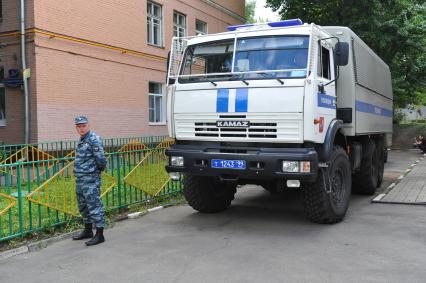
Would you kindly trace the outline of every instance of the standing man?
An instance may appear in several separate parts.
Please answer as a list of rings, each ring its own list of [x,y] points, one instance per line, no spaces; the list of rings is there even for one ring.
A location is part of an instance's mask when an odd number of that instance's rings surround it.
[[[103,231],[105,226],[104,213],[104,208],[100,196],[101,172],[105,169],[107,161],[104,154],[101,140],[94,132],[90,131],[90,126],[88,120],[85,116],[79,116],[75,118],[76,129],[80,137],[76,152],[76,157],[74,163],[74,168],[73,172],[76,179],[76,192],[79,210],[86,228],[78,235],[72,238],[77,240],[93,238],[85,243],[88,246],[96,245],[105,241]],[[93,236],[92,226],[93,222],[96,226],[96,234]]]

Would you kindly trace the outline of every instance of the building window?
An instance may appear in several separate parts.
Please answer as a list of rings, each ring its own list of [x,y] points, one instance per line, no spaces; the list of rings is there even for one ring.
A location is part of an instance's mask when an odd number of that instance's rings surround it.
[[[162,46],[162,6],[152,2],[147,1],[147,25],[148,43],[154,45],[158,46]]]
[[[6,124],[6,113],[5,96],[5,89],[3,84],[1,82],[0,85],[0,126],[5,126]]]
[[[163,88],[163,84],[159,83],[151,82],[149,82],[149,122],[152,123],[163,123],[164,121],[164,113],[163,108],[164,110]]]
[[[174,36],[177,37],[185,37],[186,35],[186,16],[180,13],[176,12],[175,11],[173,15],[174,31]]]
[[[196,35],[202,35],[207,34],[207,23],[204,22],[200,20],[196,19]]]

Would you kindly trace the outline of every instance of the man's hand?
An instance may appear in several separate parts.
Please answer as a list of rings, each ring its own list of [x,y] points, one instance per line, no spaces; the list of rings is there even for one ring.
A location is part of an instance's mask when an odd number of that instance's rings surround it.
[[[104,165],[99,165],[98,163],[97,167],[100,171],[104,171],[106,168],[106,166]]]

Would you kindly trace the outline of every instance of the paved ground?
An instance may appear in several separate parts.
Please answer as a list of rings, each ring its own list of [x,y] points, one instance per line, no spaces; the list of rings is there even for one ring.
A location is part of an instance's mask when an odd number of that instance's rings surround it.
[[[392,189],[385,194],[381,194],[373,201],[379,202],[390,203],[413,204],[417,204],[426,205],[426,159],[422,155],[421,158],[411,165],[410,169],[407,169],[408,173],[404,177],[401,175],[402,179],[397,182],[395,186],[391,185]]]
[[[208,215],[197,213],[187,206],[173,207],[158,211],[139,219],[122,222],[106,232],[107,243],[87,249],[80,242],[64,241],[40,251],[0,261],[0,281],[5,282],[425,282],[426,274],[426,207],[371,203],[371,197],[353,196],[345,222],[334,225],[316,225],[305,220],[297,191],[292,191],[278,196],[273,196],[257,187],[247,186],[239,190],[235,201],[230,209],[222,213]],[[417,159],[418,154],[413,152],[391,152],[386,169],[384,186],[388,185]]]

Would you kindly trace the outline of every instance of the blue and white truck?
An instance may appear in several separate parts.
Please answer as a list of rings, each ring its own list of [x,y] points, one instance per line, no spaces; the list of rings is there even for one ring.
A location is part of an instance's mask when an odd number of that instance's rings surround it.
[[[229,27],[227,32],[174,39],[169,57],[167,115],[169,135],[177,141],[166,153],[169,159],[166,168],[173,180],[183,178],[185,198],[194,209],[207,213],[221,211],[231,205],[238,184],[258,184],[271,191],[287,187],[300,187],[306,218],[317,223],[336,223],[343,219],[348,208],[351,191],[371,195],[382,182],[387,149],[391,145],[392,133],[393,99],[389,67],[348,27],[303,24],[299,19],[277,22]]]

